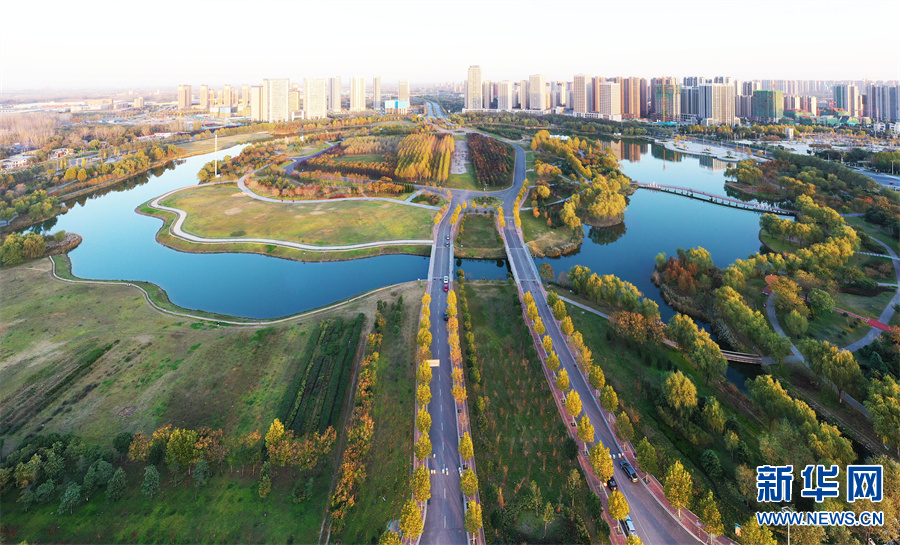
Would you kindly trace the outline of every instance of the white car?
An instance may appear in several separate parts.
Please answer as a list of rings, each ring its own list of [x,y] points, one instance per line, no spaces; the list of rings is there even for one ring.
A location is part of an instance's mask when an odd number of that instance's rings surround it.
[[[443,278],[443,282],[445,285],[449,284],[449,278],[448,276],[444,276]]]

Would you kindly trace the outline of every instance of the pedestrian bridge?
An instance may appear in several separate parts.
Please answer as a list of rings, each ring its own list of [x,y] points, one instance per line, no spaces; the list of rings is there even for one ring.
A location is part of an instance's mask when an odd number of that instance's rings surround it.
[[[713,194],[694,189],[665,185],[654,183],[647,183],[633,182],[636,186],[646,189],[680,195],[721,205],[742,209],[768,213],[787,215],[795,215],[798,211],[785,209],[765,204],[745,202],[740,200]]]

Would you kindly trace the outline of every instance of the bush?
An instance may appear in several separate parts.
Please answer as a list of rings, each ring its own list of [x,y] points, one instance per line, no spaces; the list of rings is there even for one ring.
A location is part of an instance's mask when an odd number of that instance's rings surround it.
[[[701,456],[701,465],[706,473],[713,479],[719,479],[722,475],[722,467],[717,455],[712,449],[706,449]]]

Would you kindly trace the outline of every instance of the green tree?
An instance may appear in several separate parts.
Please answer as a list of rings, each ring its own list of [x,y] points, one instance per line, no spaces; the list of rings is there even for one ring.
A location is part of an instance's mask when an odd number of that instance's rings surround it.
[[[802,336],[807,332],[809,325],[807,318],[800,314],[796,309],[792,309],[784,318],[784,326],[789,335],[796,337]]]
[[[466,531],[470,534],[474,534],[478,533],[482,526],[482,512],[481,505],[474,500],[470,500],[468,503],[465,518],[465,525]]]
[[[574,506],[576,495],[582,484],[582,479],[581,474],[577,469],[573,468],[568,473],[566,481],[566,487],[570,494],[572,503],[572,510]]]
[[[701,461],[701,465],[706,473],[714,480],[721,478],[722,474],[722,467],[717,455],[712,449],[707,449],[702,453],[700,461]]]
[[[727,368],[727,361],[722,354],[720,347],[713,341],[705,330],[701,330],[697,335],[694,346],[690,353],[690,357],[692,361],[699,369],[706,379],[706,384],[714,376],[723,374]]]
[[[623,520],[628,516],[630,509],[627,501],[623,494],[617,490],[610,494],[608,501],[608,508],[610,516],[615,520]]]
[[[555,307],[556,303],[560,300],[558,294],[552,290],[547,292],[547,303],[551,308]]]
[[[656,474],[658,471],[658,459],[655,447],[648,441],[647,437],[644,437],[638,444],[636,447],[636,453],[638,465],[645,473],[652,474]]]
[[[748,522],[741,526],[741,530],[742,534],[739,542],[743,545],[777,545],[777,542],[773,536],[771,530],[766,526],[762,526],[758,525],[754,516],[749,519]]]
[[[130,432],[123,432],[116,435],[113,441],[113,445],[117,452],[122,456],[127,455],[134,435]]]
[[[564,369],[562,369],[556,378],[556,384],[557,388],[561,391],[567,391],[570,386],[570,382],[567,371]]]
[[[261,499],[266,499],[270,492],[272,487],[270,475],[266,474],[262,474],[260,479],[258,487],[258,494]]]
[[[476,475],[472,469],[466,469],[461,476],[460,482],[461,490],[465,496],[472,497],[478,492],[478,480]]]
[[[463,436],[460,438],[458,450],[463,460],[467,460],[471,459],[474,455],[473,444],[469,432],[465,432]]]
[[[692,381],[679,370],[669,374],[664,385],[664,396],[668,404],[679,413],[683,417],[697,405],[697,393],[696,388]]]
[[[702,414],[703,420],[712,431],[720,435],[725,427],[726,417],[724,410],[715,397],[710,397],[707,401],[703,409]]]
[[[108,481],[106,495],[107,500],[114,502],[118,501],[123,497],[126,490],[126,476],[124,471],[121,467],[117,468],[110,480]]]
[[[145,468],[144,475],[144,479],[141,488],[141,493],[151,500],[160,491],[160,476],[158,471],[155,466],[150,465]]]
[[[589,449],[589,460],[592,468],[597,478],[604,482],[608,480],[613,474],[613,464],[608,447],[604,447],[600,442]]]
[[[547,527],[556,517],[555,509],[551,503],[547,501],[541,511],[541,520],[545,523],[544,532],[545,537],[547,532]]]
[[[427,433],[423,433],[418,440],[415,445],[415,454],[418,459],[421,460],[427,459],[431,454],[432,449],[432,445],[429,437]]]
[[[81,486],[73,482],[69,484],[69,485],[61,497],[59,511],[60,514],[70,514],[73,510],[82,500],[82,491]]]
[[[542,263],[539,268],[539,272],[542,280],[547,281],[552,281],[555,277],[553,269],[551,265],[547,263]]]
[[[595,431],[593,425],[592,425],[588,416],[584,415],[578,420],[577,427],[577,435],[580,440],[585,443],[593,442],[595,437]]]
[[[676,460],[669,468],[666,473],[664,480],[664,489],[665,495],[670,504],[678,510],[679,518],[681,517],[681,510],[689,505],[690,497],[692,490],[693,483],[690,474],[685,470],[680,461]]]
[[[428,468],[424,466],[418,466],[414,472],[413,479],[413,494],[417,502],[424,502],[431,498],[430,485],[430,476]]]
[[[826,341],[817,341],[809,339],[800,343],[799,347],[813,371],[834,383],[838,390],[839,398],[846,389],[854,386],[862,380],[860,368],[852,353],[846,350],[842,350]]]
[[[869,397],[864,406],[871,412],[874,429],[887,447],[895,449],[900,455],[900,385],[890,375],[886,375],[883,380],[873,379],[870,384]]]
[[[567,316],[567,312],[565,304],[562,300],[557,300],[552,307],[554,316],[556,320],[561,321]]]
[[[835,305],[834,300],[828,292],[814,287],[809,293],[808,297],[811,309],[816,316],[823,316],[831,313]]]
[[[724,439],[726,447],[730,454],[733,462],[733,454],[735,450],[739,447],[740,443],[740,439],[738,435],[732,430],[727,430],[724,435]]]
[[[689,353],[694,349],[694,345],[699,331],[695,323],[689,316],[679,313],[677,313],[669,322],[665,329],[665,336],[676,343],[682,352]]]
[[[582,410],[582,403],[579,394],[573,389],[567,393],[565,400],[565,406],[567,411],[573,418],[580,414]]]
[[[590,367],[589,376],[589,380],[591,387],[597,390],[603,390],[606,384],[605,376],[602,370],[599,365],[594,365]]]
[[[705,531],[714,538],[724,534],[724,525],[714,497],[711,489],[705,498],[702,502],[698,514],[699,518],[703,522]]]
[[[600,398],[601,404],[605,410],[612,414],[613,414],[619,403],[616,393],[611,385],[607,384],[602,390]]]
[[[623,409],[616,418],[615,426],[615,430],[619,438],[624,442],[630,441],[634,436],[634,430],[630,419],[626,412]]]
[[[195,483],[195,487],[198,489],[206,485],[211,477],[211,471],[206,460],[201,458],[194,466],[193,477]]]
[[[404,536],[408,538],[414,542],[421,534],[423,529],[423,523],[419,509],[415,501],[411,499],[404,504],[402,509],[399,524]]]

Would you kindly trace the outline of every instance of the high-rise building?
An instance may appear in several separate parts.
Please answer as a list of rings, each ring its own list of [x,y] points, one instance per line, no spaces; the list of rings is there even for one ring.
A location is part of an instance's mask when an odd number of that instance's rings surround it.
[[[529,105],[528,109],[542,111],[548,108],[546,97],[546,76],[542,74],[537,74],[529,76]]]
[[[133,107],[139,109],[144,107],[144,98],[142,97],[136,97],[133,102]]]
[[[755,90],[752,95],[751,116],[754,120],[764,122],[776,122],[783,117],[783,92],[775,90]]]
[[[485,80],[482,85],[482,109],[490,109],[494,98],[492,82],[489,80]]]
[[[329,79],[328,86],[328,108],[330,111],[339,113],[342,111],[341,100],[341,96],[342,92],[341,87],[341,78],[337,76]]]
[[[365,93],[365,83],[363,77],[351,77],[350,102],[349,112],[360,112],[366,110]]]
[[[327,82],[325,78],[306,78],[304,81],[304,119],[312,119],[327,118],[328,102],[327,98],[328,94]]]
[[[586,114],[589,110],[587,101],[589,77],[584,74],[576,74],[574,77],[573,92],[573,112],[576,114]]]
[[[405,102],[408,108],[410,100],[410,93],[409,80],[405,78],[399,80],[398,87],[398,99],[401,103]]]
[[[179,85],[177,91],[177,103],[178,109],[183,110],[192,108],[192,102],[191,85]]]
[[[702,124],[713,125],[734,125],[736,121],[734,85],[730,83],[709,83],[698,86],[698,115]]]
[[[252,86],[250,89],[250,98],[249,98],[251,113],[250,118],[254,121],[264,121],[263,104],[263,95],[261,86]]]
[[[548,105],[552,108],[565,107],[566,103],[567,95],[566,83],[562,81],[550,81],[550,101]]]
[[[530,108],[530,99],[529,84],[529,80],[521,80],[519,83],[519,109],[526,110]]]
[[[783,104],[784,110],[801,110],[801,101],[800,96],[796,95],[784,95],[783,100]]]
[[[699,87],[691,86],[682,86],[679,93],[680,99],[680,113],[678,121],[689,123],[698,123],[700,106]]]
[[[289,110],[292,112],[299,112],[301,109],[301,95],[300,90],[291,88],[289,92]]]
[[[649,118],[650,112],[651,89],[650,88],[647,80],[643,78],[641,80],[641,90],[640,115],[643,120]]]
[[[800,109],[809,112],[814,116],[817,115],[817,97],[809,95],[801,95],[800,98]]]
[[[865,87],[866,97],[864,115],[870,118],[874,121],[900,121],[900,85],[889,85],[883,84],[867,83]]]
[[[498,109],[508,111],[513,109],[514,105],[513,83],[507,79],[499,83],[497,100],[498,102]]]
[[[616,121],[621,121],[622,117],[621,110],[621,87],[619,83],[613,82],[602,82],[597,85],[595,101],[597,105],[597,112],[599,117],[603,119],[608,119]]]
[[[636,119],[640,117],[641,113],[641,93],[642,83],[640,78],[632,77],[626,77],[621,79],[622,99],[622,119]]]
[[[241,91],[241,98],[240,107],[246,107],[249,103],[249,85],[243,83]]]
[[[264,120],[270,123],[291,121],[289,106],[289,94],[290,84],[289,79],[265,79],[263,82],[263,106]]]
[[[735,95],[735,116],[744,119],[748,119],[752,117],[752,96],[748,95]]]
[[[226,84],[223,91],[222,102],[221,106],[227,107],[231,108],[233,101],[232,92],[232,88],[230,84]]]
[[[754,91],[761,90],[761,85],[759,81],[746,81],[742,83],[742,89],[741,94],[747,96],[752,96]]]
[[[465,109],[479,109],[483,107],[482,69],[477,65],[473,65],[468,68],[468,76],[466,81],[465,104]]]
[[[209,89],[208,85],[204,84],[200,86],[200,97],[199,95],[200,103],[200,108],[205,111],[208,111],[209,107]]]
[[[651,109],[650,118],[655,121],[668,122],[674,122],[679,120],[681,111],[680,88],[674,77],[664,77],[651,79]]]
[[[851,84],[842,84],[833,86],[834,109],[846,110],[851,117],[858,117],[862,114],[861,107],[861,97],[858,86]]]
[[[383,107],[382,101],[381,84],[381,76],[376,76],[373,80],[373,107],[376,112],[381,110]]]

